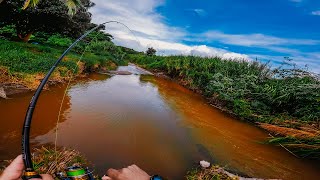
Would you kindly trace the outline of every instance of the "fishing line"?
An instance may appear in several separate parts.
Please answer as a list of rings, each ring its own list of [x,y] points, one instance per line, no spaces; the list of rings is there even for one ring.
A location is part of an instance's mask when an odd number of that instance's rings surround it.
[[[42,80],[31,99],[30,103],[28,107],[24,121],[22,132],[22,139],[21,143],[22,147],[23,163],[24,161],[25,169],[24,176],[22,176],[22,179],[26,180],[34,178],[42,178],[39,174],[35,172],[32,161],[30,147],[30,132],[32,119],[34,111],[41,93],[44,87],[48,81],[51,75],[62,60],[66,55],[77,43],[83,39],[88,35],[99,28],[103,27],[105,24],[114,23],[121,24],[127,28],[134,34],[132,30],[129,27],[122,23],[117,21],[107,21],[91,29],[81,36],[68,47],[63,53],[56,61]],[[61,105],[61,107],[63,103],[62,101]],[[61,116],[61,111],[59,113]]]
[[[63,104],[69,88],[70,86],[70,84],[73,78],[74,72],[75,74],[76,69],[81,61],[87,49],[91,43],[92,42],[97,39],[98,34],[96,34],[94,38],[94,39],[91,40],[90,43],[87,44],[84,50],[81,55],[80,59],[77,62],[70,77],[63,95],[62,100],[60,104],[58,116],[56,124],[55,133],[54,147],[55,155],[55,162],[57,166],[58,164],[58,155],[57,150],[58,132],[59,124],[62,111]],[[108,23],[115,23],[120,24],[126,27],[132,34],[139,43],[140,47],[142,45],[132,30],[126,25],[120,22],[116,21],[111,21]]]
[[[54,150],[55,154],[55,161],[56,165],[58,165],[58,161],[57,144],[58,134],[58,130],[61,114],[64,101],[69,88],[71,82],[73,78],[73,74],[74,75],[77,68],[78,66],[79,68],[79,63],[80,63],[87,49],[91,43],[92,42],[97,39],[98,34],[96,34],[94,38],[94,39],[91,40],[90,43],[87,44],[79,59],[76,64],[73,70],[73,71],[70,76],[65,90],[63,95],[62,100],[60,104],[58,115],[57,122],[56,121],[55,136]]]

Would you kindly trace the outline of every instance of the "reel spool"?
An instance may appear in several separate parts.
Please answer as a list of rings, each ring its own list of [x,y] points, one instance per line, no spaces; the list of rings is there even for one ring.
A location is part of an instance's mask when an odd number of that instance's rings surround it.
[[[66,169],[65,172],[62,172],[56,173],[56,176],[61,180],[94,180],[94,178],[91,170],[91,173],[88,168],[83,168],[79,166],[71,166]]]

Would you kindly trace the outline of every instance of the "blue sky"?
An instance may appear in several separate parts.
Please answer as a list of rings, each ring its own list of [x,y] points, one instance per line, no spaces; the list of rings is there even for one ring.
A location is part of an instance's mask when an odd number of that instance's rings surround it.
[[[307,63],[310,70],[320,72],[320,0],[120,0],[93,0],[97,5],[91,9],[94,22],[99,23],[109,20],[117,20],[124,23],[134,32],[135,36],[127,29],[118,25],[113,25],[107,26],[107,31],[115,37],[115,43],[142,51],[149,47],[154,47],[158,50],[158,54],[177,54],[209,56],[213,56],[217,55],[226,58],[240,58],[253,59],[257,58],[261,61],[271,61],[273,65],[277,66],[282,62],[285,56],[289,56],[297,65],[303,66]]]

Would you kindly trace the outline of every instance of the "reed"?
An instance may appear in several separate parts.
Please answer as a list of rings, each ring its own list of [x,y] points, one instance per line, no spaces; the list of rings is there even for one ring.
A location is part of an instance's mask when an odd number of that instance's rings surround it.
[[[315,139],[319,139],[320,119],[320,85],[319,76],[305,69],[300,69],[293,65],[288,65],[272,69],[268,63],[264,64],[257,61],[250,61],[243,59],[223,59],[219,57],[172,56],[146,56],[142,54],[137,54],[128,56],[131,61],[156,72],[162,72],[191,89],[201,93],[213,104],[218,107],[227,111],[241,119],[253,122],[259,122],[261,127],[276,135],[281,138],[293,137],[296,140],[303,139],[311,142],[297,142],[295,144],[320,146]],[[313,157],[311,154],[306,157]],[[289,147],[299,147],[291,145]]]

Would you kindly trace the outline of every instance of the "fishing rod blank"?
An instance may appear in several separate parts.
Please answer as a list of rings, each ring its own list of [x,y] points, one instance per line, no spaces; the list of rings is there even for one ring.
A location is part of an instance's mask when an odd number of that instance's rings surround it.
[[[24,180],[28,180],[34,178],[41,178],[41,176],[35,172],[33,166],[31,157],[30,146],[30,135],[31,123],[34,111],[35,110],[38,99],[43,89],[43,88],[49,79],[49,78],[55,69],[66,55],[77,43],[83,39],[88,35],[97,29],[103,27],[103,25],[110,23],[115,23],[124,24],[117,21],[108,21],[106,22],[101,24],[95,27],[88,31],[80,37],[68,47],[61,56],[54,64],[41,82],[33,96],[31,100],[25,117],[22,134],[22,151],[23,159],[25,167],[25,172],[23,177],[21,178]]]

